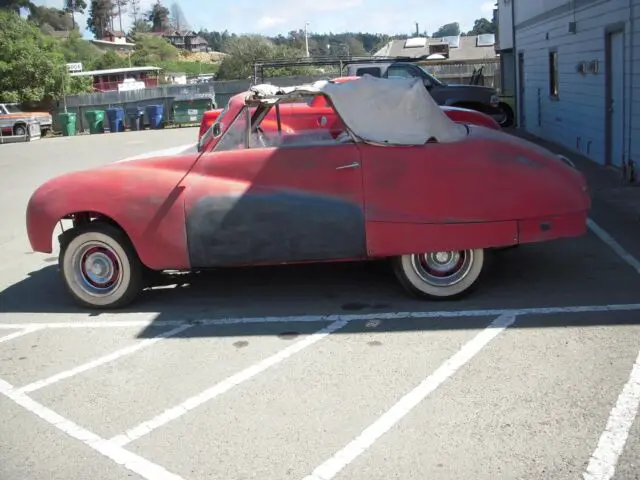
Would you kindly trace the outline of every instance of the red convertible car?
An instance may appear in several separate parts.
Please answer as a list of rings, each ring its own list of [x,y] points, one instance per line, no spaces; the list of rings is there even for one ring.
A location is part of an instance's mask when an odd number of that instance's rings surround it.
[[[538,146],[500,131],[451,121],[415,79],[381,79],[372,77],[345,83],[321,82],[295,87],[256,86],[231,98],[220,119],[211,129],[212,138],[204,152],[115,163],[54,178],[38,188],[29,201],[26,216],[28,235],[33,251],[51,253],[54,228],[61,219],[71,219],[73,226],[60,235],[60,269],[63,282],[77,302],[89,308],[116,308],[129,304],[146,285],[145,274],[167,270],[200,270],[212,268],[311,262],[350,261],[390,258],[400,283],[410,292],[422,298],[449,299],[469,293],[481,277],[487,249],[584,235],[590,202],[585,178],[567,161]],[[339,121],[332,125],[287,131],[282,128],[280,111],[289,103],[307,100],[322,95]],[[264,127],[274,117],[276,126]]]
[[[335,111],[327,104],[324,96],[318,95],[310,98],[305,102],[291,102],[281,105],[280,112],[282,121],[281,126],[285,129],[294,130],[299,128],[306,129],[315,127],[320,128],[326,128],[326,124],[333,125],[340,120],[335,117]],[[447,106],[440,106],[447,116],[456,122],[485,126],[500,131],[500,125],[489,115],[470,109]],[[214,109],[204,113],[200,126],[198,138],[198,151],[202,151],[208,147],[207,143],[212,140],[210,135],[205,136],[224,109]],[[275,111],[272,110],[265,120],[267,130],[276,126]],[[364,77],[356,76],[354,77],[340,77],[330,80],[334,83],[341,83],[360,80]]]

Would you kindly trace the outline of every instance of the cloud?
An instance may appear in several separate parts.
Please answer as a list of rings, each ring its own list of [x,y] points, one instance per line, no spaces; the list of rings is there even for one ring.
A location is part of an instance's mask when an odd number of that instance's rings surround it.
[[[364,0],[324,0],[322,1],[317,1],[295,2],[292,4],[299,8],[305,12],[314,13],[319,13],[343,11],[364,6]]]
[[[265,30],[287,23],[287,18],[268,16],[270,15],[265,15],[258,20],[256,25],[259,31]]]

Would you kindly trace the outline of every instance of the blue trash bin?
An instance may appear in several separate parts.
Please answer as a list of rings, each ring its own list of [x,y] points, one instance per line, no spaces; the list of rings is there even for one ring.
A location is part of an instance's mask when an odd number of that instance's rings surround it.
[[[164,109],[163,105],[149,105],[145,108],[149,123],[149,129],[161,129],[164,125]]]
[[[126,114],[129,120],[130,129],[133,131],[137,131],[142,130],[143,126],[142,121],[144,114],[144,109],[141,107],[132,107],[126,109]]]
[[[109,129],[111,133],[120,132],[124,131],[124,108],[110,108],[106,109],[107,119],[108,119]]]

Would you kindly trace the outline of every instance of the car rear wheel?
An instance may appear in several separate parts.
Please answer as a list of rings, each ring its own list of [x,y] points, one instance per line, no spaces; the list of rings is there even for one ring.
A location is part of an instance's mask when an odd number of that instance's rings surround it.
[[[414,295],[423,298],[442,300],[449,300],[461,297],[472,292],[477,285],[485,266],[485,252],[482,248],[458,251],[446,251],[403,255],[393,259],[394,272],[405,289]]]
[[[126,235],[119,229],[107,224],[93,222],[89,224],[77,227],[72,238],[61,246],[59,263],[63,280],[67,288],[76,302],[84,307],[94,309],[110,309],[121,308],[131,303],[142,289],[143,275],[143,268],[133,246]]]
[[[13,130],[13,134],[16,136],[24,136],[27,134],[27,130],[26,125],[20,124],[18,125],[16,125]]]
[[[502,128],[506,128],[512,126],[514,122],[514,112],[508,104],[500,102],[499,107],[501,112],[495,120],[499,123]]]

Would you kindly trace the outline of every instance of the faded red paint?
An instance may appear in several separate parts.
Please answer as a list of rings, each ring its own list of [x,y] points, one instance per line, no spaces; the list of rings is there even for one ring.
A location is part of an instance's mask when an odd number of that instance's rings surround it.
[[[586,217],[590,202],[584,176],[535,145],[502,133],[471,126],[471,136],[461,142],[402,147],[379,147],[363,143],[312,147],[260,148],[211,153],[211,144],[204,153],[117,163],[90,170],[67,174],[49,181],[36,190],[29,202],[27,210],[27,231],[33,250],[51,253],[53,228],[61,218],[77,212],[93,212],[109,217],[119,224],[130,237],[143,263],[152,269],[189,269],[190,265],[185,221],[199,199],[234,194],[240,197],[247,191],[279,192],[289,189],[336,198],[363,210],[366,248],[363,258],[373,258],[428,251],[493,247],[579,236],[586,232]],[[226,129],[244,105],[244,93],[229,100]],[[291,105],[291,110],[307,108],[299,121],[311,130],[316,120],[316,109]],[[335,167],[359,161],[362,168],[340,170]]]
[[[49,181],[36,190],[28,203],[26,219],[28,236],[34,251],[52,253],[52,233],[58,221],[68,215],[77,212],[94,212],[110,218],[119,224],[129,236],[143,263],[154,269],[189,268],[186,239],[184,232],[184,186],[179,182],[198,157],[198,153],[169,158],[148,159],[117,163],[84,171],[69,173]]]

